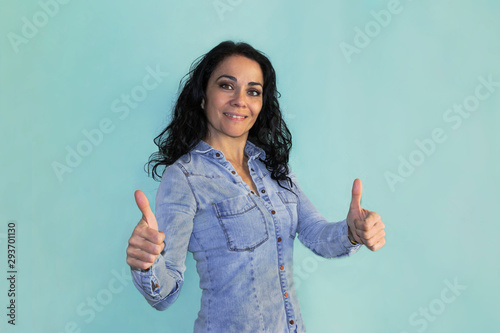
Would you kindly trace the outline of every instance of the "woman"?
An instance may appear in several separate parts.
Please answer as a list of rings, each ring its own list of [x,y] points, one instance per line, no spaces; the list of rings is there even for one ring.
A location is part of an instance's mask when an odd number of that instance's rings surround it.
[[[176,300],[182,285],[187,251],[191,251],[196,261],[202,292],[201,307],[194,325],[194,332],[305,332],[292,275],[293,242],[297,234],[300,241],[315,253],[326,258],[347,256],[356,252],[363,244],[373,251],[384,245],[384,226],[378,214],[360,208],[361,182],[356,178],[353,187],[353,198],[346,220],[331,224],[318,212],[302,191],[295,176],[287,167],[292,137],[283,120],[278,101],[275,72],[267,57],[247,44],[227,41],[221,43],[194,63],[176,104],[172,121],[155,140],[160,150],[149,161],[154,176],[158,176],[157,167],[166,165],[156,197],[156,214],[152,213],[143,192],[136,191],[136,203],[144,215],[129,240],[127,263],[131,266],[134,284],[152,306],[159,310],[165,310]]]

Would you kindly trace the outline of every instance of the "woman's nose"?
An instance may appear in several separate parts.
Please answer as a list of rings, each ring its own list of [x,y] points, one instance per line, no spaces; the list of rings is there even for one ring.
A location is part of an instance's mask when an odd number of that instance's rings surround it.
[[[245,92],[245,90],[240,88],[235,90],[234,99],[233,97],[232,103],[234,106],[241,107],[245,107],[247,103],[247,96]]]

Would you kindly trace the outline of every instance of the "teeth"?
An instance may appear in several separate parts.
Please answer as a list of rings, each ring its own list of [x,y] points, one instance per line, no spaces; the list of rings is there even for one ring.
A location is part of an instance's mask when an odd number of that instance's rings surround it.
[[[230,117],[238,119],[242,119],[246,117],[242,116],[238,116],[230,114],[225,113],[225,115],[229,116]]]

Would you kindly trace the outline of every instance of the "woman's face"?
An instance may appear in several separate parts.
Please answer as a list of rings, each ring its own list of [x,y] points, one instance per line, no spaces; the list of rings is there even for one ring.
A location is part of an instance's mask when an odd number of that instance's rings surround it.
[[[209,78],[206,91],[207,99],[202,101],[202,106],[205,110],[208,121],[208,130],[210,141],[214,140],[218,141],[233,138],[247,139],[249,131],[254,124],[262,108],[263,79],[263,75],[259,64],[255,61],[240,55],[233,55],[220,62]]]

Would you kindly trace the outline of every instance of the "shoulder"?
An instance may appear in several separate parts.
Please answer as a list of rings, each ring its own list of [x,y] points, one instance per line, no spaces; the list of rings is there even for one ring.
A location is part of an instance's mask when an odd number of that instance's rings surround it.
[[[157,191],[156,200],[156,208],[163,204],[174,204],[192,207],[196,207],[196,201],[194,195],[192,186],[188,179],[188,173],[182,162],[181,158],[172,164],[166,167],[162,175],[161,181]]]
[[[190,160],[191,160],[190,153],[186,153],[179,158],[173,163],[165,167],[161,177],[160,188],[166,187],[170,187],[174,186],[179,185],[186,182],[186,179],[189,174],[189,166],[192,164]]]
[[[281,184],[286,188],[295,194],[300,188],[298,180],[296,174],[292,171],[290,167],[289,166],[289,171],[286,176],[289,178],[286,180],[280,181]]]
[[[178,158],[174,163],[166,167],[162,175],[162,182],[177,180],[181,179],[188,180],[188,183],[192,176],[203,176],[211,178],[217,177],[221,177],[221,166],[216,162],[216,158],[211,156],[213,152],[205,152],[197,150],[194,147],[192,150]]]
[[[199,145],[195,145],[192,149],[183,155],[178,158],[175,162],[167,166],[164,171],[162,177],[162,181],[164,177],[180,177],[183,173],[186,177],[189,174],[188,169],[192,168],[195,165],[199,164],[199,159],[200,155],[196,154],[196,149]]]

